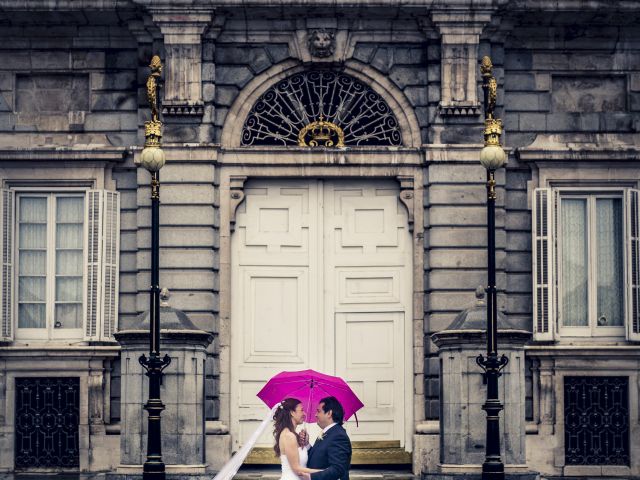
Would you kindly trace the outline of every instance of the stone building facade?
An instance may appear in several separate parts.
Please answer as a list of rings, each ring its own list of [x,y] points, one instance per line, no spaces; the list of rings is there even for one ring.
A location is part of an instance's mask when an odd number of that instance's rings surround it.
[[[458,417],[479,409],[484,395],[481,373],[435,334],[447,330],[461,311],[474,306],[476,288],[486,282],[485,173],[478,160],[483,137],[479,58],[490,55],[499,86],[498,111],[504,122],[508,164],[497,173],[497,246],[499,305],[512,358],[507,407],[522,407],[512,418],[521,433],[517,455],[505,451],[511,471],[538,471],[546,475],[640,476],[640,225],[640,5],[633,1],[575,0],[341,0],[336,2],[283,0],[0,0],[0,155],[2,284],[0,366],[0,471],[36,470],[123,471],[120,436],[130,403],[121,398],[121,378],[133,366],[123,361],[114,333],[133,329],[148,305],[150,234],[149,174],[137,167],[148,110],[144,85],[151,56],[159,53],[164,63],[163,106],[165,165],[161,173],[161,286],[171,290],[170,305],[185,312],[196,327],[214,336],[197,377],[204,379],[201,471],[216,472],[265,414],[254,395],[265,380],[279,371],[312,368],[347,377],[365,403],[358,428],[348,423],[353,440],[360,442],[362,463],[375,457],[412,463],[416,474],[478,471],[477,458],[444,454],[455,444],[478,450],[484,447],[479,422],[458,422],[442,402],[451,391],[466,391]],[[46,414],[71,420],[46,427]]]

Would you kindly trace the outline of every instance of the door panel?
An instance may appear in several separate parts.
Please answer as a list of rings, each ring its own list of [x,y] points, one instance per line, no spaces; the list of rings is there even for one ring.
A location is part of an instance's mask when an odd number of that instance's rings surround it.
[[[332,368],[336,375],[345,378],[358,393],[365,406],[358,414],[359,426],[349,421],[346,427],[353,440],[400,440],[403,447],[407,441],[405,430],[405,417],[406,373],[412,369],[407,355],[411,339],[407,335],[410,322],[408,315],[411,310],[410,252],[411,246],[408,232],[406,211],[399,201],[397,184],[386,181],[369,181],[364,184],[349,182],[327,182],[325,188],[325,235],[325,276],[336,280],[325,286],[325,302],[327,315],[334,319],[326,328],[335,328],[331,356],[336,361]]]
[[[406,427],[405,397],[410,383],[411,339],[409,335],[411,304],[411,239],[407,229],[407,214],[399,201],[397,184],[392,181],[357,182],[309,180],[261,180],[247,183],[244,202],[238,212],[232,246],[232,360],[231,401],[234,450],[253,432],[267,411],[255,396],[268,378],[283,370],[315,369],[344,377],[366,405],[358,415],[359,429],[351,419],[347,425],[353,440],[398,440],[409,448],[410,433]],[[272,433],[268,430],[258,444],[272,446]],[[313,423],[313,411],[308,417]]]

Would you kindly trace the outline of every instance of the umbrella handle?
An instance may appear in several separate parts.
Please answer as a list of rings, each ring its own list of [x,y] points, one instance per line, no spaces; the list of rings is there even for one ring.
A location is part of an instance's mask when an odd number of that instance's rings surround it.
[[[354,412],[354,416],[356,421],[356,427],[358,428],[359,426],[357,414],[358,413]]]

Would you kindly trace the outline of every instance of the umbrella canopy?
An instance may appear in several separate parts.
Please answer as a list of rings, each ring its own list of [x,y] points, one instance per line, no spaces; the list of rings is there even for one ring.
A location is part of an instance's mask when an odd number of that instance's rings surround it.
[[[364,406],[345,381],[341,378],[320,373],[310,369],[293,372],[281,372],[270,379],[257,395],[267,406],[272,407],[286,398],[296,398],[302,401],[308,415],[313,415],[322,398],[333,396],[340,402],[344,410],[344,421],[348,419]]]

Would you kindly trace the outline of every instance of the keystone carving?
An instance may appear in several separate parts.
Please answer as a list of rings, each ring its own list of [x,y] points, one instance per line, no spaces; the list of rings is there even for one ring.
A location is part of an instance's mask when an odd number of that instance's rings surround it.
[[[318,29],[310,30],[308,34],[308,46],[310,54],[314,57],[323,58],[329,57],[334,54],[336,47],[336,40],[334,32],[324,28]]]

